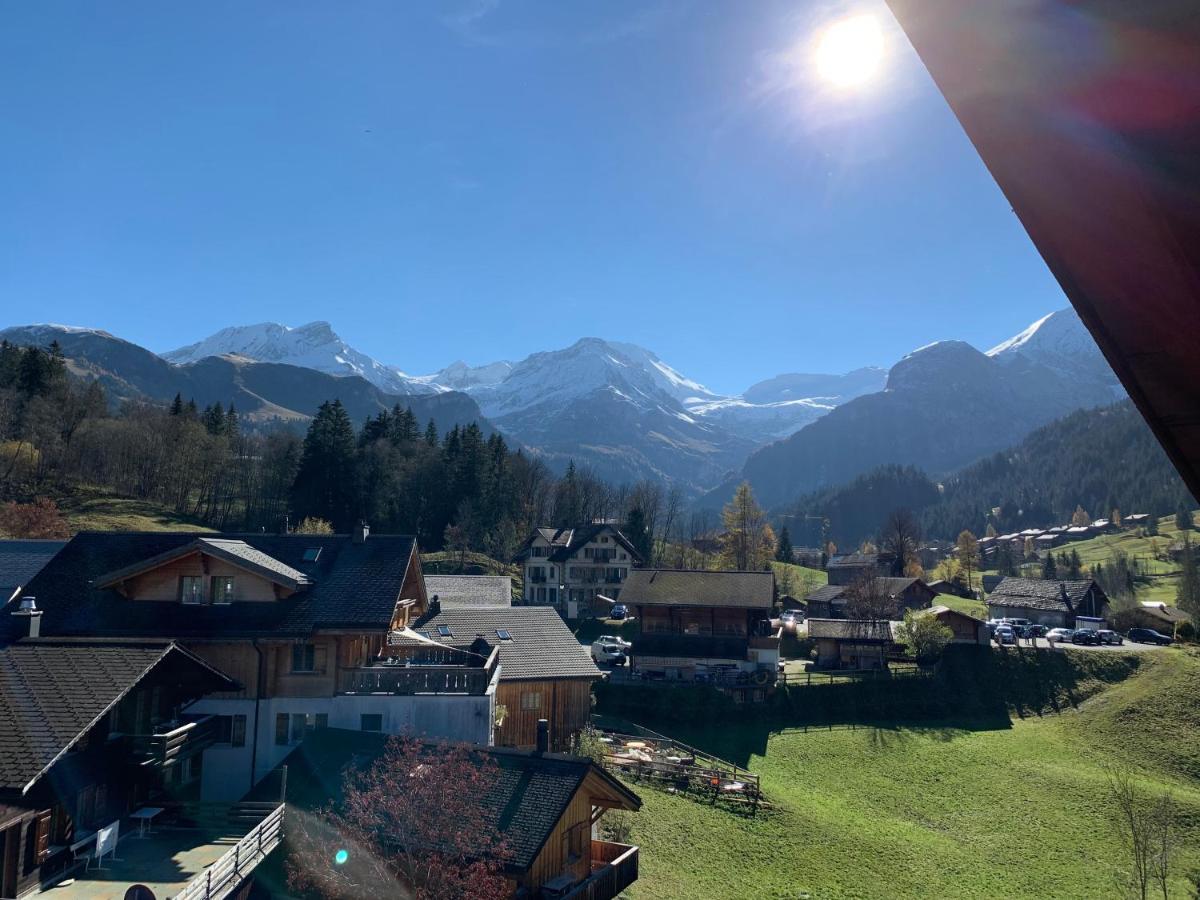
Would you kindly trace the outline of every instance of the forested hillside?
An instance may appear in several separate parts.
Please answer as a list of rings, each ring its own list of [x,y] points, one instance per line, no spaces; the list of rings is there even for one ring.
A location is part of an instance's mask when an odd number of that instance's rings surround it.
[[[785,515],[819,515],[829,519],[829,535],[840,546],[851,546],[876,535],[889,511],[902,506],[916,511],[927,537],[951,539],[965,528],[981,535],[990,524],[1002,532],[1066,523],[1078,505],[1096,517],[1111,515],[1112,510],[1169,515],[1183,502],[1194,503],[1170,462],[1130,400],[1115,405],[1076,412],[1034,431],[1021,444],[988,457],[936,483],[915,467],[880,467],[843,486],[812,494],[784,510]]]
[[[114,411],[98,381],[73,377],[59,349],[20,348],[0,342],[0,500],[10,512],[0,523],[13,536],[57,536],[65,526],[55,521],[54,504],[84,493],[143,501],[186,520],[222,530],[278,531],[307,519],[320,520],[343,532],[361,517],[377,532],[416,533],[423,549],[470,547],[501,559],[509,558],[534,524],[575,524],[597,517],[619,517],[639,524],[654,547],[664,545],[666,530],[679,527],[680,496],[649,482],[614,490],[588,472],[570,466],[565,476],[556,479],[542,462],[510,449],[500,434],[487,435],[474,423],[443,431],[434,420],[419,421],[411,408],[384,409],[357,428],[342,402],[332,398],[321,404],[303,439],[287,427],[245,429],[235,406],[217,401],[201,409],[184,395],[165,405],[127,401]]]

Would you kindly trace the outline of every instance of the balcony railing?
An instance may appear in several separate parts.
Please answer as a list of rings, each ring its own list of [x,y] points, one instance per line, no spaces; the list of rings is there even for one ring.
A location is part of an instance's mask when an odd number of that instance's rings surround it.
[[[638,879],[639,848],[635,846],[593,840],[591,844],[592,852],[592,874],[587,878],[562,895],[562,900],[612,900]]]
[[[746,660],[749,644],[747,636],[730,636],[690,635],[667,633],[646,633],[635,636],[631,653],[635,656],[649,656],[695,658],[715,658],[739,660]]]
[[[219,859],[194,878],[175,896],[174,900],[222,900],[238,890],[257,866],[278,846],[282,838],[283,826],[284,804],[280,804]]]
[[[778,649],[781,641],[783,631],[782,626],[774,632],[764,635],[754,635],[749,638],[749,645],[750,649],[769,650]]]
[[[341,674],[339,692],[347,694],[379,694],[402,695],[427,694],[457,694],[481,696],[487,693],[499,666],[499,649],[494,647],[486,661],[476,656],[477,664],[472,664],[470,655],[449,648],[439,657],[434,647],[429,653],[427,662],[420,661],[421,657],[397,657],[402,662],[395,664],[382,664],[345,670]]]
[[[142,765],[163,768],[201,752],[215,742],[217,737],[217,716],[201,716],[189,721],[167,723],[155,727],[154,733],[144,735],[132,735],[133,749],[144,756]]]

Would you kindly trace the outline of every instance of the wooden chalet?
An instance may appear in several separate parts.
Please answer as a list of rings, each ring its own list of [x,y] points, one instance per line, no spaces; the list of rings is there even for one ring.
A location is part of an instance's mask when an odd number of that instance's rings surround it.
[[[530,748],[536,745],[538,719],[547,719],[550,725],[551,747],[562,750],[570,749],[575,735],[588,724],[591,712],[591,687],[602,675],[590,656],[589,649],[580,643],[557,611],[547,607],[445,606],[434,604],[426,615],[415,621],[407,634],[394,634],[385,653],[397,653],[419,640],[446,644],[484,640],[498,651],[500,673],[495,695],[497,709],[503,707],[503,718],[498,715],[493,741],[499,746]]]
[[[1073,627],[1076,616],[1099,618],[1104,616],[1109,604],[1108,598],[1101,587],[1093,580],[1060,581],[1012,577],[1004,577],[990,592],[986,601],[990,618],[1025,618],[1035,623],[1052,627]]]
[[[630,652],[630,665],[645,677],[704,681],[726,687],[761,689],[776,680],[781,630],[770,626],[774,597],[774,575],[770,572],[729,572],[640,569],[632,572],[623,595],[624,602],[635,611],[639,629]]]
[[[859,579],[869,576],[886,576],[892,569],[894,555],[884,553],[852,553],[835,556],[828,560],[826,568],[829,585],[849,586]]]
[[[874,589],[879,595],[890,599],[892,607],[888,614],[891,619],[901,619],[905,611],[929,608],[937,593],[921,579],[902,577],[875,577]],[[817,589],[807,597],[808,616],[820,618],[847,618],[847,609],[851,602],[854,585],[834,585],[830,584]]]
[[[364,524],[351,535],[216,535],[209,533],[82,533],[70,541],[25,588],[43,610],[41,634],[58,637],[170,638],[237,682],[236,686],[205,696],[186,710],[190,713],[219,716],[223,739],[205,752],[202,789],[205,800],[233,800],[243,795],[314,728],[343,727],[394,733],[405,732],[485,744],[491,742],[498,663],[486,652],[445,654],[435,663],[424,656],[405,667],[379,668],[379,658],[389,633],[404,628],[429,610],[415,539],[405,536],[370,535]],[[20,634],[15,621],[0,621],[0,645]]]
[[[530,751],[507,748],[476,748],[480,758],[494,761],[499,775],[475,801],[481,820],[491,825],[512,851],[504,866],[515,897],[567,900],[613,900],[638,878],[639,848],[598,839],[597,823],[608,810],[638,811],[642,800],[617,779],[589,759],[549,752],[546,743]],[[316,809],[341,798],[346,769],[368,765],[385,750],[386,736],[330,729],[310,735],[288,758],[288,802],[302,809]]]
[[[148,862],[114,869],[114,864],[136,856],[120,838],[144,827],[134,820],[149,811],[151,819],[174,814],[177,802],[195,797],[203,751],[221,738],[217,717],[187,714],[187,705],[208,692],[233,692],[238,684],[174,641],[26,638],[0,648],[0,846],[0,897],[11,898],[37,893],[70,876],[74,886],[55,891],[54,896],[106,896],[123,882],[156,881],[157,888],[176,894],[244,837],[244,829],[216,834],[192,830],[172,832],[167,842],[180,858],[163,872],[163,844],[146,843],[142,856],[158,857],[155,871]],[[261,857],[247,854],[231,890],[245,881]],[[96,862],[103,866],[104,886],[89,882],[88,872]]]
[[[866,670],[886,668],[888,655],[895,641],[892,622],[886,621],[876,621],[843,619],[809,618],[808,623],[808,635],[815,642],[816,656],[814,667],[820,669]]]
[[[981,645],[985,646],[989,645],[990,637],[985,621],[945,606],[934,606],[920,614],[933,616],[942,624],[949,628],[953,634],[952,643]]]

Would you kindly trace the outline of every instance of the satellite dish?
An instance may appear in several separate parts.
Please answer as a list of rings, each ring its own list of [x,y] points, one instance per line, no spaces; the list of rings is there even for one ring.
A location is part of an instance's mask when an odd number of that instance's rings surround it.
[[[127,889],[124,895],[124,900],[156,900],[154,893],[147,886],[140,884],[134,884]]]

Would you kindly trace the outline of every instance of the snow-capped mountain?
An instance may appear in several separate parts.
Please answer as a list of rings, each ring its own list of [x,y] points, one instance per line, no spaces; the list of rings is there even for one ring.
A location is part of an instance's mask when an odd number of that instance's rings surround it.
[[[382,363],[354,349],[335,333],[329,323],[318,321],[294,328],[276,323],[262,323],[253,325],[227,327],[196,343],[162,354],[163,358],[172,363],[185,364],[216,356],[234,356],[258,362],[280,363],[307,368],[333,375],[358,375],[388,393],[404,395],[436,393],[446,390],[439,385],[409,376],[399,369]]]
[[[1042,317],[1020,333],[990,349],[986,354],[1008,367],[1053,373],[1085,385],[1089,388],[1107,387],[1114,399],[1124,396],[1124,390],[1074,310],[1066,308]]]
[[[438,387],[466,391],[493,386],[504,380],[513,369],[513,362],[503,361],[473,367],[462,361],[458,361],[431,375],[413,376],[412,381]]]

